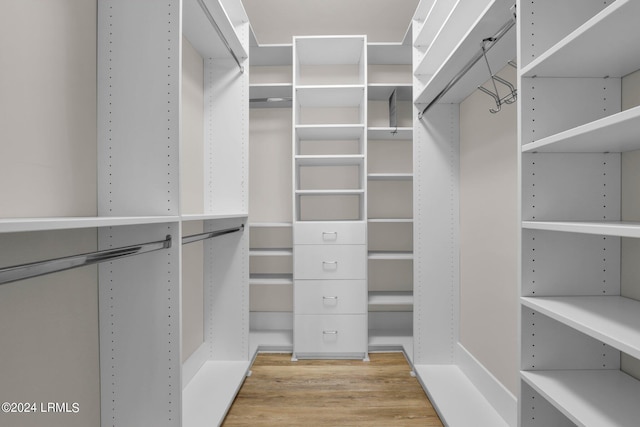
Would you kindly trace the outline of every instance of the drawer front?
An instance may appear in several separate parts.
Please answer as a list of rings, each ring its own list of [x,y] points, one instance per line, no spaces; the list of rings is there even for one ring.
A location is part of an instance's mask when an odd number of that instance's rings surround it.
[[[334,280],[330,281],[316,280],[299,280],[295,282],[294,301],[294,309],[296,314],[366,314],[368,309],[368,298],[366,281],[362,280]]]
[[[367,315],[296,315],[294,329],[294,350],[297,356],[332,354],[358,354],[367,352]]]
[[[362,222],[320,222],[316,223],[296,223],[294,233],[294,244],[311,244],[318,245],[325,244],[329,245],[346,244],[366,244],[366,223]]]
[[[366,245],[300,245],[295,247],[294,252],[294,274],[296,279],[366,279],[367,257]]]

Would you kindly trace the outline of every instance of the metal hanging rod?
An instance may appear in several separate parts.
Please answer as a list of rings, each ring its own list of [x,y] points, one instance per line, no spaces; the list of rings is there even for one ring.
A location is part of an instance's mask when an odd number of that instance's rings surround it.
[[[182,245],[211,238],[244,230],[244,223],[240,227],[231,228],[209,232],[191,235],[189,236],[184,236],[182,239]]]
[[[4,284],[30,278],[89,265],[105,262],[149,252],[170,248],[172,243],[171,236],[167,235],[165,240],[105,250],[89,253],[19,265],[0,269],[0,284]]]
[[[204,2],[204,0],[197,0],[201,8],[214,29],[220,37],[226,47],[230,53],[240,69],[241,73],[244,73],[244,68],[241,64],[237,56],[231,47],[228,41],[215,21],[208,8]]]
[[[252,98],[248,101],[251,102],[258,103],[271,102],[290,102],[292,101],[292,97],[268,97],[266,98]]]
[[[483,49],[480,49],[464,67],[459,73],[454,76],[451,80],[437,96],[419,113],[418,118],[421,119],[429,109],[439,101],[463,76],[484,56],[485,52],[489,51],[516,23],[515,18],[512,18],[507,21],[498,31],[494,36],[488,38],[483,41]]]

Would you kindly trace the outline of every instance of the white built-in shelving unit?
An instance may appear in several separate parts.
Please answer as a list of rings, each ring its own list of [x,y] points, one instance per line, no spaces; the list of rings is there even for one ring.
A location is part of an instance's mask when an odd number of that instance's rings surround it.
[[[368,147],[368,239],[369,299],[369,347],[373,350],[393,348],[403,349],[411,361],[412,355],[413,265],[413,166],[412,162],[413,148],[412,103],[413,86],[411,68],[411,46],[407,39],[405,43],[372,43],[368,45],[368,116],[367,125]]]
[[[640,237],[640,227],[637,222],[624,221],[621,212],[621,154],[640,149],[637,134],[637,106],[621,112],[621,78],[640,68],[637,45],[634,41],[638,30],[634,19],[640,12],[638,1],[617,0],[612,2],[567,1],[558,10],[547,4],[522,2],[517,5],[520,12],[520,109],[522,157],[522,272],[521,295],[521,378],[520,425],[634,426],[640,416],[636,400],[640,392],[639,381],[624,371],[621,358],[640,359],[640,314],[638,302],[624,295],[621,286],[621,241]]]
[[[515,405],[508,394],[486,370],[459,342],[460,296],[460,238],[459,213],[460,103],[490,78],[485,60],[477,57],[484,40],[513,25],[513,3],[505,0],[459,1],[424,0],[419,3],[412,23],[413,33],[412,43],[414,84],[413,91],[414,108],[412,112],[414,134],[413,201],[414,274],[413,295],[413,361],[416,374],[445,424],[453,426],[485,425],[504,426],[514,424],[516,417]],[[516,31],[510,28],[487,52],[487,60],[496,71],[516,57]]]
[[[288,202],[290,207],[292,191],[296,198],[325,200],[351,200],[351,211],[365,207],[364,199],[370,191],[363,186],[374,186],[374,197],[367,202],[367,209],[372,202],[373,214],[351,216],[367,223],[372,234],[369,270],[379,278],[372,282],[371,295],[375,295],[369,307],[369,342],[373,349],[402,348],[411,357],[412,226],[412,134],[411,101],[412,97],[411,46],[406,43],[373,43],[367,45],[367,63],[363,71],[367,76],[367,111],[353,112],[361,107],[364,81],[357,76],[353,65],[329,64],[326,54],[314,64],[309,64],[295,88],[302,107],[313,113],[295,125],[295,134],[299,139],[298,145],[285,154],[281,142],[292,137],[284,129],[289,122],[289,133],[293,129],[291,103],[293,82],[292,45],[259,45],[255,40],[251,47],[251,114],[252,177],[251,230],[251,316],[252,348],[287,350],[292,348],[293,259],[260,249],[289,249],[293,247],[291,208],[285,212],[281,207]],[[311,171],[340,171],[339,175],[310,176],[302,188],[292,189],[274,177],[289,170],[287,162]],[[351,117],[326,117],[327,107],[351,109]],[[395,91],[395,124],[391,126],[390,96]],[[396,203],[392,209],[384,205],[394,193]],[[358,168],[364,175],[357,179],[352,174]]]
[[[367,61],[366,36],[311,36],[293,38],[293,75],[292,172],[294,315],[293,340],[293,358],[367,358],[366,220],[367,216],[367,136],[365,131],[367,116]],[[332,141],[318,151],[312,146],[324,146],[326,140]]]
[[[14,141],[42,153],[59,152],[40,165],[51,175],[27,178],[29,168],[9,170],[2,180],[17,182],[27,179],[32,183],[27,200],[21,190],[0,195],[10,204],[0,209],[0,242],[15,242],[13,260],[23,263],[164,240],[170,237],[171,247],[123,259],[3,285],[1,292],[51,292],[64,294],[71,301],[87,287],[97,288],[96,359],[99,363],[99,417],[84,425],[204,426],[221,422],[249,369],[248,278],[248,234],[240,229],[248,216],[248,56],[249,24],[240,0],[189,0],[159,3],[151,0],[120,1],[97,1],[97,16],[80,24],[96,26],[97,48],[87,55],[87,63],[96,64],[95,95],[82,108],[98,113],[91,137],[74,142],[76,122],[68,120],[67,140]],[[241,231],[187,245],[180,244],[188,229],[206,232],[235,227]],[[28,242],[44,241],[55,234],[58,243],[48,254],[35,255]],[[182,347],[192,325],[192,311],[200,311],[194,348]],[[69,200],[64,182],[72,180],[84,187]],[[32,389],[40,388],[44,377],[38,374],[33,383],[26,376],[20,380]],[[51,356],[43,366],[52,371],[66,362]],[[3,339],[6,351],[22,352],[22,345]],[[186,305],[194,290],[203,296],[195,307]],[[53,107],[57,102],[44,93],[38,101]],[[91,307],[96,301],[77,301],[75,305]],[[84,392],[76,390],[76,397],[85,399]],[[93,403],[83,401],[82,412]],[[58,318],[42,319],[56,325]],[[232,49],[239,63],[233,59],[227,45]],[[69,94],[77,89],[71,84]],[[76,371],[72,376],[86,376]]]
[[[292,45],[259,45],[252,34],[250,53],[251,60],[250,85],[250,184],[251,189],[249,209],[250,227],[250,304],[251,356],[259,350],[291,351],[293,343],[292,329],[293,325],[293,283],[292,256],[293,246],[291,208],[291,132],[293,84],[292,75]]]

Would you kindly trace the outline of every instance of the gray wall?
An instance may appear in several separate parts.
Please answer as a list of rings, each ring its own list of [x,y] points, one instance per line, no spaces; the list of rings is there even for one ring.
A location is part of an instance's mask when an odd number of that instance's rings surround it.
[[[0,14],[0,94],[0,195],[0,217],[67,216],[95,216],[96,209],[96,2],[72,0],[22,0],[2,3]],[[79,414],[0,414],[0,426],[86,427],[100,425],[100,403],[97,297],[97,272],[94,266],[74,270],[0,286],[0,402],[35,402],[37,406],[51,402],[79,403]],[[41,232],[0,235],[0,266],[93,251],[98,247],[95,229]]]
[[[489,108],[496,108],[491,97],[476,91],[460,104],[460,343],[502,383],[516,396],[518,392],[517,311],[518,303],[517,297],[519,238],[518,210],[517,129],[516,104],[505,105],[498,114],[490,114]],[[500,72],[500,76],[516,84],[516,70],[508,65]]]

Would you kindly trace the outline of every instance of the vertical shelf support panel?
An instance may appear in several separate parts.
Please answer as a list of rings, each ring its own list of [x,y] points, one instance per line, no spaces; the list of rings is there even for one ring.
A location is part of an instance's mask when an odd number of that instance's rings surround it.
[[[111,262],[99,264],[100,373],[101,379],[101,426],[132,425],[180,426],[181,363],[180,352],[180,324],[179,261],[181,245],[175,243],[169,249]],[[167,235],[178,236],[179,228],[178,223],[169,224],[110,228],[100,229],[98,237],[100,250],[161,238]]]
[[[246,64],[242,73],[233,59],[207,58],[205,66],[205,188],[205,208],[209,213],[248,212],[248,124],[249,118],[248,97],[249,68]],[[248,23],[240,28],[240,36],[248,41]],[[229,114],[229,111],[240,112],[237,114]]]
[[[249,236],[246,230],[205,240],[204,291],[205,308],[204,317],[204,328],[205,342],[208,349],[208,359],[222,361],[249,361],[248,347],[249,335],[249,299],[248,278],[249,270],[247,265]],[[229,220],[205,221],[205,231],[209,231],[239,226],[243,221]]]
[[[414,108],[414,240],[415,249],[414,268],[414,364],[454,364],[455,346],[458,341],[459,247],[459,110],[458,104],[437,104],[422,119],[418,119],[418,109]]]
[[[161,5],[152,0],[129,2],[106,0],[98,2],[98,216],[118,216],[177,215],[179,210],[178,154],[180,85],[181,1],[171,0]],[[101,381],[101,422],[103,426],[132,425],[179,426],[181,421],[180,270],[180,244],[174,244],[170,249],[101,265],[99,270],[100,369]],[[118,247],[142,241],[159,240],[170,234],[179,242],[179,223],[169,224],[101,229],[98,235],[99,249]]]
[[[174,0],[159,5],[151,0],[128,2],[105,0],[98,3],[98,215],[103,216],[169,215],[177,215],[179,208],[178,154],[180,85],[180,1]]]

